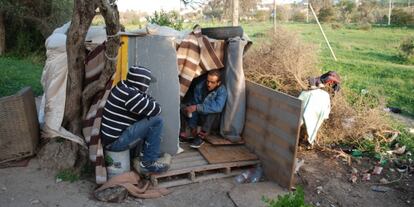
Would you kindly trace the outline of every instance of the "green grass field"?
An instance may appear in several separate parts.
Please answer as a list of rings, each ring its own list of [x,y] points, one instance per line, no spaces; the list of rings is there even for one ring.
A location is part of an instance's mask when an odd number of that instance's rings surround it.
[[[28,59],[23,59],[11,57],[0,57],[0,97],[11,95],[15,93],[26,86],[31,86],[36,96],[37,95],[41,95],[42,89],[40,82],[43,66],[43,65],[38,63],[34,63]]]
[[[358,92],[365,88],[373,93],[378,93],[386,99],[388,106],[397,107],[403,109],[406,113],[414,114],[414,65],[405,64],[398,55],[399,51],[398,49],[401,39],[409,35],[414,35],[414,29],[398,28],[373,27],[370,31],[359,30],[354,28],[343,27],[335,30],[331,28],[330,24],[322,25],[337,57],[339,61],[334,61],[319,29],[316,24],[284,23],[286,24],[278,24],[278,27],[283,27],[297,32],[306,41],[319,45],[319,51],[314,51],[319,54],[320,60],[320,67],[323,72],[330,70],[335,70],[339,72],[343,79],[343,86]],[[42,64],[34,64],[30,61],[7,57],[1,57],[0,60],[0,96],[10,95],[14,93],[24,86],[28,85],[33,87],[36,94],[41,94],[40,77],[42,68]],[[259,42],[260,38],[268,31],[272,29],[272,25],[269,21],[268,23],[252,23],[242,24],[245,31],[253,41]],[[213,23],[201,23],[202,27],[216,26],[219,24]],[[190,24],[185,28],[191,28]]]
[[[349,28],[343,27],[339,29],[332,29],[330,24],[322,25],[338,60],[334,60],[326,44],[317,24],[309,24],[287,23],[278,26],[295,31],[299,34],[303,40],[319,45],[319,49],[318,53],[320,58],[320,67],[323,72],[334,70],[339,72],[343,80],[343,86],[358,92],[364,89],[380,95],[385,98],[388,106],[397,107],[412,115],[414,114],[414,65],[407,65],[399,56],[399,45],[402,38],[410,35],[414,35],[414,29],[397,28],[374,27],[369,31],[359,30],[355,28]],[[271,23],[261,23],[257,24],[248,24],[242,25],[248,35],[254,38],[272,28]]]

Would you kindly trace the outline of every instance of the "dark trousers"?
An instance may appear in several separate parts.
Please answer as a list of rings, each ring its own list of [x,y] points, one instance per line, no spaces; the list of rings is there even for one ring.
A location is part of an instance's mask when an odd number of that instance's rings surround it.
[[[125,129],[121,135],[117,140],[110,144],[106,146],[106,150],[117,152],[127,150],[127,149],[140,151],[141,146],[143,149],[143,156],[142,161],[155,161],[159,158],[160,150],[161,134],[163,126],[163,120],[160,116],[150,117],[149,119],[145,118],[137,122]],[[140,145],[143,144],[144,146]]]
[[[183,112],[181,112],[181,131],[185,131],[185,129],[187,126],[192,129],[196,129],[197,126],[201,126],[203,131],[209,134],[212,131],[218,131],[220,122],[221,113],[217,113],[203,114],[197,112],[193,112],[190,118],[188,115]]]

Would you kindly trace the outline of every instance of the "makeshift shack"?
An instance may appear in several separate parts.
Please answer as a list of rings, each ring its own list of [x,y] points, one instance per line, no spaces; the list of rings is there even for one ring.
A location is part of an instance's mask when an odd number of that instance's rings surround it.
[[[127,69],[133,65],[139,65],[149,68],[158,81],[150,86],[150,93],[163,107],[162,115],[165,120],[165,126],[162,136],[161,151],[173,155],[171,170],[164,174],[151,176],[151,180],[155,186],[169,187],[236,175],[244,168],[254,166],[260,162],[263,166],[266,177],[289,189],[293,186],[293,175],[298,139],[301,110],[301,101],[296,98],[251,82],[244,79],[242,56],[250,44],[246,38],[236,37],[219,42],[209,39],[211,48],[223,51],[223,55],[219,55],[224,66],[225,82],[229,95],[221,125],[221,134],[229,139],[240,136],[244,141],[236,143],[245,145],[234,145],[217,138],[218,144],[213,141],[198,151],[189,149],[186,145],[180,146],[178,139],[180,125],[179,111],[180,95],[183,91],[183,84],[178,67],[177,47],[190,33],[180,33],[159,27],[157,31],[129,33],[120,33],[121,45],[117,58],[117,68],[115,74],[109,83],[106,92],[97,95],[84,121],[84,136],[90,152],[90,158],[96,165],[96,181],[100,184],[106,182],[106,173],[103,152],[99,137],[99,129],[101,112],[112,85],[122,79],[126,79]],[[89,53],[86,63],[85,80],[87,84],[95,81],[103,67],[105,58],[115,58],[106,56],[104,44],[95,48]],[[191,79],[201,74],[199,70]],[[213,158],[229,158],[222,160]],[[220,147],[213,145],[226,145]],[[245,157],[241,162],[240,157]]]

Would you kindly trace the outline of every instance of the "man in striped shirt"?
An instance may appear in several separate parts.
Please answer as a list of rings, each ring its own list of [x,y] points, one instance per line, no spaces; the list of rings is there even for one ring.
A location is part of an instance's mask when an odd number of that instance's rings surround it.
[[[127,79],[119,82],[111,91],[104,108],[101,127],[102,142],[106,150],[119,152],[140,147],[138,145],[142,139],[144,144],[143,149],[143,156],[140,163],[141,172],[146,173],[159,173],[167,171],[169,166],[163,163],[157,162],[160,154],[160,138],[163,126],[163,118],[159,115],[161,112],[161,108],[154,98],[147,94],[150,82],[154,82],[155,79],[151,76],[151,70],[140,66],[133,66],[128,70]]]

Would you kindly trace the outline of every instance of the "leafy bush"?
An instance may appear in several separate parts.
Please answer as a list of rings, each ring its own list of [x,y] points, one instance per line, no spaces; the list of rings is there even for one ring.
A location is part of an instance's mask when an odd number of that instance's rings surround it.
[[[356,6],[354,2],[349,0],[340,0],[338,4],[336,5],[338,8],[340,15],[340,20],[345,23],[350,23],[351,15],[355,10]]]
[[[342,27],[343,26],[339,23],[332,23],[331,26],[331,28],[335,30],[336,29],[341,29]]]
[[[281,196],[279,195],[277,199],[271,199],[263,197],[262,199],[266,204],[267,207],[311,207],[311,205],[305,204],[304,197],[304,193],[303,188],[299,187],[297,190],[291,193]]]
[[[362,30],[368,31],[372,29],[372,25],[369,23],[361,23],[357,25],[357,29]]]
[[[255,20],[260,21],[265,21],[269,20],[271,14],[269,13],[271,12],[265,11],[257,11],[254,16]]]
[[[178,13],[174,11],[170,12],[166,12],[162,10],[159,12],[155,11],[153,16],[146,17],[147,21],[152,24],[156,24],[162,26],[166,26],[171,27],[177,30],[182,30],[183,28],[183,20],[180,18]]]
[[[411,63],[414,63],[414,36],[410,36],[403,39],[401,43],[399,48],[400,50],[400,56],[401,56],[407,61]]]
[[[333,7],[324,7],[320,9],[318,17],[319,19],[319,21],[324,22],[330,22],[334,20],[335,18],[335,11]]]
[[[396,8],[392,10],[391,21],[392,24],[403,26],[414,25],[414,15],[410,14],[402,9],[400,8]]]
[[[306,19],[306,15],[302,12],[298,11],[294,13],[292,17],[292,20],[296,22],[304,22]]]

